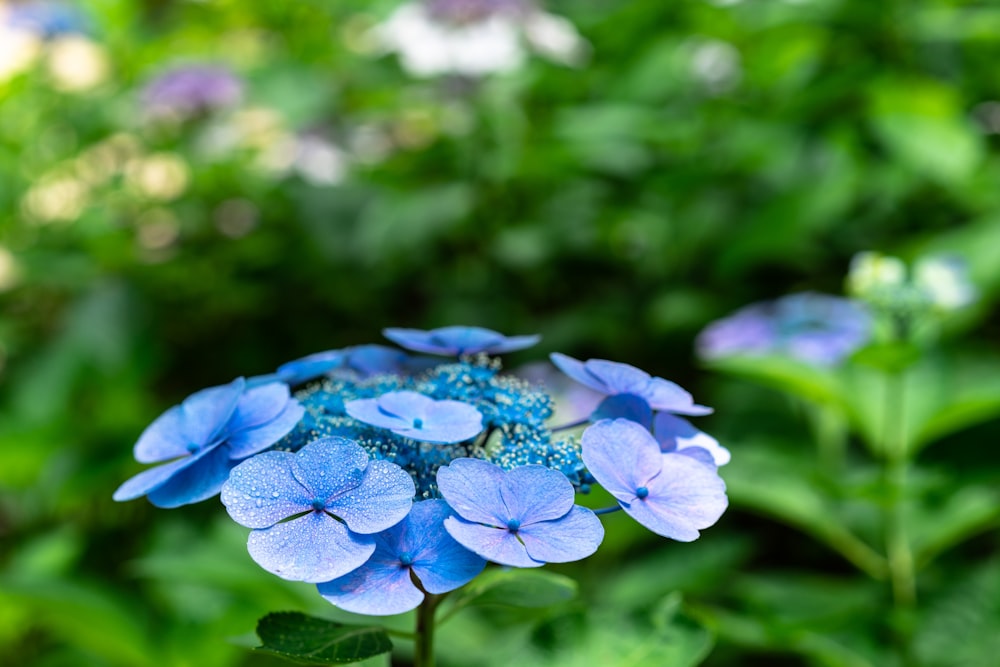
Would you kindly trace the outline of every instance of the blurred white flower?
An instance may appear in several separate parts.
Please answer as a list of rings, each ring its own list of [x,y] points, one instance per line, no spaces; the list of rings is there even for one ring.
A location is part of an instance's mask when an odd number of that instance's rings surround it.
[[[88,90],[104,82],[107,78],[109,70],[109,61],[105,48],[85,37],[78,35],[68,35],[56,38],[51,42],[48,52],[48,69],[56,89],[68,92],[78,92]]]
[[[733,89],[739,82],[742,77],[742,70],[740,52],[731,44],[722,40],[706,39],[696,43],[691,54],[691,70],[695,77],[702,83],[709,93],[714,95],[721,94]]]
[[[25,30],[7,27],[0,25],[0,83],[5,81],[30,68],[38,58],[42,47],[42,39],[35,34]]]
[[[125,179],[127,184],[139,194],[153,200],[170,201],[182,195],[186,189],[190,179],[188,165],[177,153],[161,152],[131,160],[125,167]]]
[[[20,276],[20,269],[16,258],[13,253],[4,246],[0,246],[0,292],[6,291],[17,285]]]
[[[927,294],[935,307],[946,311],[959,309],[974,302],[979,294],[970,280],[966,263],[960,257],[941,255],[924,257],[916,262],[913,269],[913,278],[915,285]]]
[[[566,64],[579,64],[587,54],[588,46],[569,21],[541,11],[527,2],[516,0],[424,0],[403,4],[385,21],[372,29],[375,39],[384,51],[398,52],[403,68],[416,77],[429,77],[441,74],[457,74],[476,77],[513,70],[521,66],[527,56],[525,45],[552,60]]]
[[[851,262],[847,278],[847,288],[849,293],[863,298],[865,295],[888,288],[900,288],[906,281],[907,270],[904,263],[898,258],[871,251],[856,253]]]

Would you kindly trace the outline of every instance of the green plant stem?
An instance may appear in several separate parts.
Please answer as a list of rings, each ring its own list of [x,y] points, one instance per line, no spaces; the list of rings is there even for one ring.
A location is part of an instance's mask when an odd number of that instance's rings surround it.
[[[835,475],[842,471],[844,466],[847,448],[847,433],[846,420],[840,411],[829,406],[822,406],[808,405],[807,409],[810,416],[817,445],[820,463],[829,474]]]
[[[884,523],[887,559],[894,603],[897,608],[911,608],[916,602],[916,587],[914,559],[905,524],[905,510],[909,457],[905,419],[905,380],[902,373],[894,373],[886,377],[886,389],[884,460],[884,475],[887,492]]]
[[[417,609],[414,645],[414,667],[435,667],[434,651],[435,612],[443,596],[426,593],[424,600]]]

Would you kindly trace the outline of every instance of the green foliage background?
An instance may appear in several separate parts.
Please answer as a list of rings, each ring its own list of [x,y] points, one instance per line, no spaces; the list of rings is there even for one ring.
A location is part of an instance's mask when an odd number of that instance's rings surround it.
[[[545,336],[539,349],[511,356],[514,366],[554,350],[627,362],[685,385],[718,413],[700,423],[734,452],[727,476],[734,504],[722,521],[691,546],[662,541],[615,515],[599,556],[563,571],[579,579],[581,598],[552,612],[473,612],[441,630],[442,662],[447,665],[537,664],[790,665],[994,665],[1000,627],[998,381],[996,300],[1000,286],[1000,77],[1000,7],[958,0],[553,1],[548,8],[572,20],[593,48],[587,64],[573,69],[535,58],[518,72],[474,82],[411,79],[394,58],[359,51],[366,28],[391,12],[395,3],[88,0],[81,2],[109,59],[109,80],[86,92],[59,92],[41,60],[30,70],[0,83],[0,243],[15,263],[0,295],[0,655],[11,665],[279,665],[247,650],[256,619],[269,611],[292,609],[343,619],[307,585],[280,581],[257,568],[245,553],[245,534],[212,502],[167,513],[140,502],[114,504],[110,493],[137,469],[130,446],[152,418],[198,388],[272,370],[279,363],[315,351],[378,340],[382,327],[464,323]],[[806,404],[824,390],[810,373],[738,368],[725,375],[696,366],[691,341],[704,324],[748,302],[801,290],[840,292],[849,258],[867,248],[913,257],[932,251],[954,251],[968,260],[982,300],[950,323],[946,340],[916,385],[914,414],[933,415],[917,480],[928,513],[912,520],[928,551],[916,609],[893,615],[886,584],[859,573],[832,546],[841,525],[866,536],[860,504],[879,501],[870,466],[831,476],[815,458]],[[200,142],[217,118],[155,128],[141,119],[140,87],[169,65],[185,62],[225,63],[245,78],[248,92],[239,112],[256,110],[287,131],[315,131],[360,155],[342,182],[328,187],[262,171],[258,134],[222,156],[206,154]],[[181,192],[153,197],[130,181],[127,165],[86,186],[80,205],[68,219],[40,219],[29,204],[33,187],[88,173],[96,148],[111,146],[122,162],[166,153],[182,160],[188,178]],[[848,444],[851,461],[865,457],[864,377],[835,390],[860,403]],[[901,658],[887,649],[900,629],[914,637],[912,655]]]

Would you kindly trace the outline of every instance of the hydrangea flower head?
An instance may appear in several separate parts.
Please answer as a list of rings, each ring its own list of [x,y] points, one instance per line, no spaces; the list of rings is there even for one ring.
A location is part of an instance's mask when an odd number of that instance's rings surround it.
[[[515,70],[526,60],[525,44],[548,59],[565,64],[574,65],[582,61],[588,49],[587,44],[568,20],[540,10],[529,0],[424,0],[405,3],[374,30],[374,37],[384,50],[399,53],[403,69],[418,77],[452,74],[474,77]]]
[[[438,489],[457,515],[444,520],[445,529],[458,543],[486,559],[505,565],[519,567],[537,567],[549,562],[569,562],[582,559],[594,553],[603,539],[603,527],[593,511],[573,504],[574,489],[565,476],[544,466],[532,465],[518,467],[506,472],[496,465],[479,459],[461,458],[439,469],[437,475]]]
[[[583,458],[591,475],[616,499],[623,510],[648,529],[660,535],[679,541],[693,541],[699,537],[699,530],[714,525],[727,507],[725,485],[713,466],[704,464],[693,457],[661,452],[660,445],[647,430],[629,419],[600,420],[585,431],[582,438]]]
[[[495,331],[481,327],[459,326],[449,326],[427,331],[413,329],[391,328],[382,331],[385,336],[405,348],[419,352],[448,356],[456,356],[481,353],[492,354],[499,354],[518,350],[533,346],[541,339],[539,335],[528,335],[507,337]]]
[[[712,408],[695,404],[691,395],[677,384],[658,377],[652,377],[647,373],[631,365],[606,360],[594,359],[583,362],[563,354],[553,353],[550,357],[554,364],[568,376],[590,388],[608,396],[595,412],[599,417],[624,416],[639,412],[645,412],[635,399],[639,399],[652,410],[695,416],[711,414]]]
[[[916,260],[913,270],[913,280],[916,287],[926,294],[934,307],[942,311],[956,310],[972,304],[978,297],[978,291],[970,278],[968,265],[962,258],[952,255],[933,255]]]
[[[188,65],[174,68],[161,74],[148,83],[142,92],[142,101],[148,113],[153,116],[171,116],[183,118],[190,118],[202,113],[234,105],[241,100],[243,93],[243,82],[226,67],[211,65]]]
[[[698,352],[705,360],[737,355],[783,354],[814,365],[827,366],[835,365],[868,342],[872,334],[872,318],[862,305],[849,299],[817,293],[806,292],[786,296],[773,301],[751,304],[722,319],[712,323],[699,334],[697,341]]]
[[[370,460],[366,451],[355,442],[342,438],[324,438],[310,443],[298,452],[268,451],[236,466],[222,490],[222,501],[231,517],[240,524],[253,529],[248,540],[248,549],[252,558],[265,569],[283,578],[317,583],[338,578],[360,567],[376,550],[373,534],[387,529],[402,520],[411,509],[415,488],[412,480],[406,472],[391,462]]]
[[[460,545],[444,530],[443,521],[453,513],[445,501],[432,499],[416,503],[403,521],[375,536],[375,552],[364,565],[343,577],[317,585],[320,594],[334,605],[354,613],[374,615],[388,615],[402,613],[418,606],[424,599],[424,591],[436,594],[446,593],[468,583],[484,569],[486,561]],[[413,576],[420,581],[420,588],[413,582]]]
[[[345,403],[345,411],[353,418],[371,425],[388,429],[399,435],[421,441],[447,444],[461,442],[473,438],[483,430],[482,415],[474,406],[461,401],[449,400],[437,400],[413,391],[392,391],[372,399],[359,399]]]
[[[305,413],[302,406],[290,396],[287,385],[274,383],[248,389],[242,377],[227,385],[206,389],[194,394],[156,419],[141,435],[134,448],[135,459],[142,463],[169,462],[142,472],[122,484],[114,495],[114,500],[123,501],[146,495],[153,504],[164,508],[202,501],[218,493],[233,467],[240,461],[269,447],[291,431]]]

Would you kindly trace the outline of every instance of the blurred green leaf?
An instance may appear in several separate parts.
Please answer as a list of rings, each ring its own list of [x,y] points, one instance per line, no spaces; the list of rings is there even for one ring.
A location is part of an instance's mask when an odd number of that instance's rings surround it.
[[[274,655],[299,664],[345,664],[357,662],[392,650],[392,643],[384,629],[377,627],[350,626],[304,615],[297,612],[276,612],[261,618],[257,626],[257,633],[263,644],[255,650]]]
[[[544,571],[520,569],[504,570],[494,569],[482,574],[452,597],[452,603],[455,608],[469,606],[487,606],[496,605],[529,608],[538,608],[551,606],[573,599],[577,593],[577,583],[568,577],[554,573]]]

